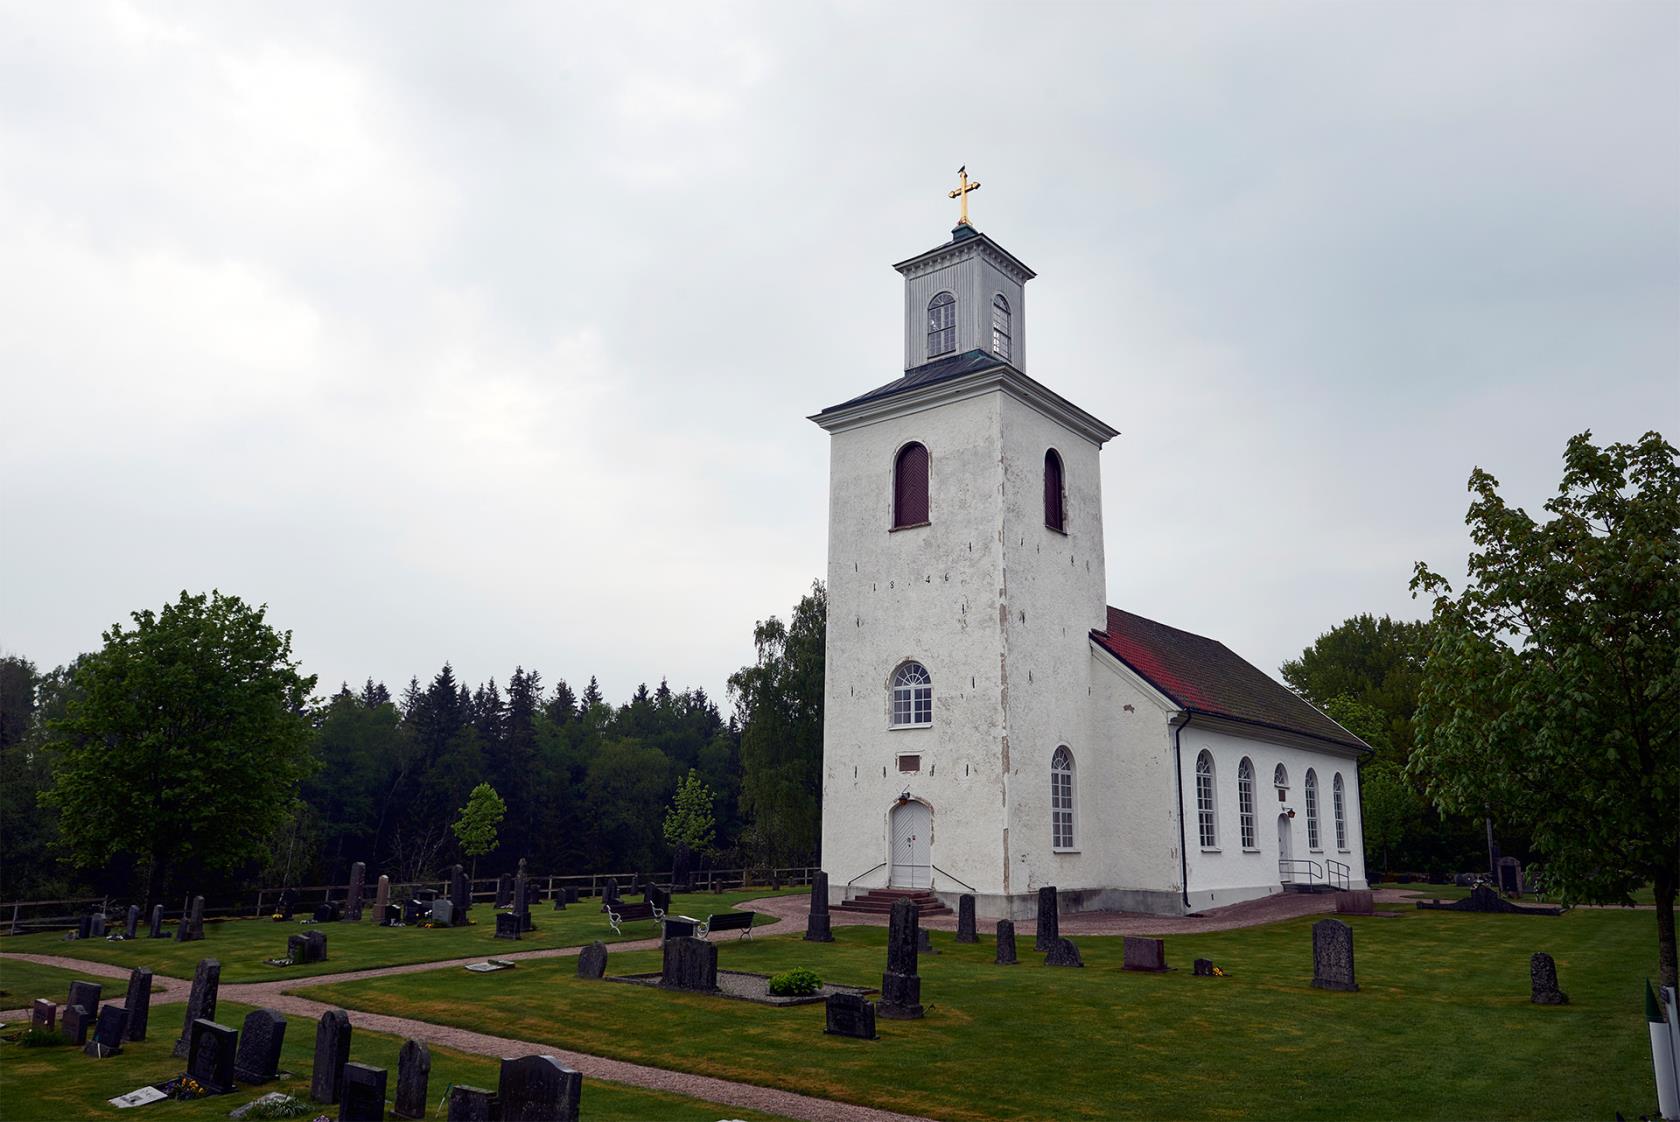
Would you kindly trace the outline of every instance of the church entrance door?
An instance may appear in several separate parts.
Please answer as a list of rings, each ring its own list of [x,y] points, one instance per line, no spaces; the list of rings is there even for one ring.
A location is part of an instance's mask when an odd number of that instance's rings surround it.
[[[1286,883],[1293,880],[1291,820],[1287,814],[1279,814],[1277,822],[1280,879]]]
[[[892,887],[925,888],[931,887],[931,809],[925,804],[914,800],[896,804],[890,813],[890,883]]]

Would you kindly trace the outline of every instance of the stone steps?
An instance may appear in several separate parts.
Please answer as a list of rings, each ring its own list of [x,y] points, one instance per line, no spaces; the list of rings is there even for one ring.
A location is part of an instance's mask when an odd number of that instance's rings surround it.
[[[949,915],[953,914],[950,908],[941,903],[937,896],[927,890],[901,889],[873,889],[854,899],[834,906],[833,910],[869,914],[890,914],[893,906],[899,899],[909,899],[916,905],[918,917]]]

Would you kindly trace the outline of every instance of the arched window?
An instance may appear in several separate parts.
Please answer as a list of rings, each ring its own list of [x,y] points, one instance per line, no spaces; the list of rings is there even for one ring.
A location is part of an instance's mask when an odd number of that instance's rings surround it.
[[[1051,769],[1052,839],[1054,850],[1070,850],[1074,848],[1075,830],[1074,791],[1074,764],[1070,750],[1065,746],[1059,746],[1053,755]]]
[[[1289,783],[1286,767],[1280,763],[1275,767],[1273,781],[1277,794],[1279,802],[1286,802]]]
[[[1342,775],[1338,771],[1333,778],[1333,809],[1337,848],[1344,851],[1347,847],[1345,813],[1344,784]]]
[[[955,350],[955,297],[949,292],[940,292],[930,302],[928,308],[927,354],[930,359]]]
[[[891,723],[893,727],[911,727],[932,725],[932,689],[930,676],[921,664],[913,661],[902,664],[894,673],[891,685]]]
[[[900,451],[895,462],[894,479],[894,528],[924,524],[929,521],[929,472],[930,460],[928,450],[921,443],[909,443]]]
[[[1253,766],[1249,758],[1244,757],[1239,764],[1238,778],[1239,812],[1241,843],[1244,849],[1255,849],[1255,799]]]
[[[1064,476],[1062,460],[1056,450],[1050,449],[1045,453],[1044,466],[1044,506],[1045,522],[1048,527],[1060,531],[1065,531],[1064,489]]]
[[[1318,781],[1314,769],[1308,769],[1305,779],[1305,812],[1307,819],[1307,830],[1309,849],[1316,850],[1321,849],[1318,809]]]
[[[1011,314],[1008,302],[1001,293],[994,296],[992,304],[992,352],[1005,360],[1011,359]]]
[[[1217,847],[1216,811],[1215,802],[1214,769],[1211,753],[1204,749],[1198,756],[1196,766],[1196,788],[1199,840],[1202,848],[1209,849]]]

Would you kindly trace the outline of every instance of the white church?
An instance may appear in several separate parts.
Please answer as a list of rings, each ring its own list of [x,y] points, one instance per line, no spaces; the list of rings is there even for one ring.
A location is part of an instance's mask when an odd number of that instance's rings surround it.
[[[973,893],[980,915],[1029,919],[1040,887],[1056,885],[1061,909],[1182,914],[1298,888],[1364,888],[1358,761],[1370,748],[1330,718],[1214,639],[1177,629],[1107,605],[1099,453],[1118,431],[1028,375],[1024,286],[1036,274],[966,219],[950,241],[896,264],[906,286],[904,375],[810,418],[832,436],[821,857],[835,905],[922,890],[953,907],[959,894]]]

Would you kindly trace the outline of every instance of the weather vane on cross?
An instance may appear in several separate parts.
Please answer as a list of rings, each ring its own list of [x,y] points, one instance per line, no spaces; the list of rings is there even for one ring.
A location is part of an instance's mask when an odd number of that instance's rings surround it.
[[[961,214],[958,225],[970,225],[968,213],[968,194],[979,189],[982,185],[978,180],[970,182],[966,173],[966,164],[959,169],[960,182],[958,188],[948,192],[948,197],[954,199],[960,199],[961,205]]]

